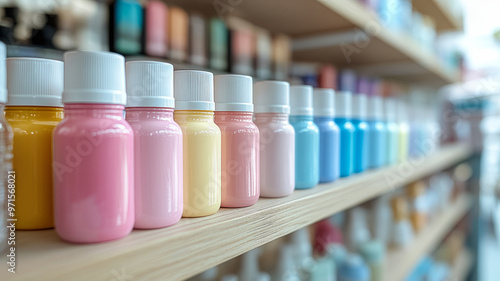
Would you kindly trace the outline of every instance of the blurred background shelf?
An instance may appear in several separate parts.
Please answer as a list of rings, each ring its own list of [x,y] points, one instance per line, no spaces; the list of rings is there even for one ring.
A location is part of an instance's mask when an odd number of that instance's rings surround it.
[[[445,3],[443,3],[443,0],[417,0],[412,2],[414,8],[421,13],[430,17],[435,21],[437,31],[450,31],[459,30],[463,28],[462,18],[451,12],[451,8]]]
[[[444,237],[458,222],[469,211],[472,204],[472,198],[466,195],[463,195],[454,202],[428,224],[422,231],[417,234],[412,242],[407,247],[390,250],[387,255],[386,266],[390,267],[387,271],[386,281],[399,281],[404,280],[423,258],[428,254],[442,241]],[[456,268],[452,278],[457,278],[467,273],[465,268]],[[467,263],[471,264],[471,260],[459,260],[457,266]]]
[[[396,189],[415,180],[446,168],[469,157],[472,152],[466,145],[456,144],[440,149],[425,157],[385,168],[370,171],[328,184],[321,184],[312,189],[297,191],[285,198],[269,199],[262,198],[254,206],[238,209],[223,209],[214,215],[208,217],[183,219],[178,224],[164,229],[144,231],[135,231],[126,238],[112,242],[90,245],[79,245],[69,244],[59,239],[54,230],[36,231],[17,231],[17,254],[22,260],[16,274],[10,280],[54,280],[58,278],[65,280],[109,280],[114,278],[114,273],[124,271],[127,275],[144,280],[157,280],[169,275],[169,280],[183,280],[212,267],[310,224],[382,194]],[[431,224],[431,229],[421,240],[429,247],[433,245],[439,236],[462,214],[469,203],[467,199],[462,199],[440,219]],[[3,270],[0,274],[1,281],[9,273]]]
[[[464,250],[456,259],[455,263],[452,268],[452,272],[450,276],[452,276],[452,280],[457,281],[462,281],[466,280],[467,276],[473,265],[474,258],[472,253],[468,250]]]

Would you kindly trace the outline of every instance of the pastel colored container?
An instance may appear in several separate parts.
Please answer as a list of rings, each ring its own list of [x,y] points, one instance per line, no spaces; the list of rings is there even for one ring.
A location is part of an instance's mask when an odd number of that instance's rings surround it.
[[[290,101],[291,111],[290,122],[294,129],[295,133],[295,189],[305,189],[315,187],[319,182],[319,129],[313,121],[313,117],[312,96],[313,90],[311,86],[290,86]]]
[[[255,113],[254,122],[258,127],[260,134],[260,179],[261,197],[283,197],[289,195],[293,192],[295,185],[295,133],[293,128],[289,122],[289,83],[281,81],[261,81],[254,84],[254,97]]]
[[[338,274],[338,281],[370,281],[370,269],[360,256],[356,254],[348,254],[343,263],[339,265]]]
[[[407,117],[407,111],[408,109],[406,103],[400,101],[398,104],[397,114],[397,118],[399,127],[399,142],[398,149],[399,147],[398,156],[398,161],[401,162],[405,161],[408,159],[410,151],[410,128]]]
[[[166,57],[168,50],[168,43],[167,34],[165,31],[168,21],[168,10],[167,5],[162,1],[155,0],[151,1],[148,1],[147,5],[145,9],[145,52],[148,56],[161,57]]]
[[[334,89],[314,89],[313,94],[314,122],[317,126],[319,131],[319,182],[323,183],[333,181],[339,178],[340,174],[340,131],[334,120]]]
[[[368,98],[368,137],[369,141],[368,156],[368,168],[378,168],[386,165],[387,161],[387,130],[386,123],[382,121],[384,120],[383,111],[383,102],[381,97],[377,96],[373,96]]]
[[[400,130],[399,125],[396,121],[396,106],[394,98],[386,98],[384,102],[384,108],[386,117],[387,133],[387,165],[393,165],[398,163],[399,157],[399,138]]]
[[[210,215],[216,213],[221,205],[221,132],[218,126],[214,123],[213,78],[212,73],[201,71],[182,70],[174,72],[174,84],[175,106],[174,119],[181,128],[183,136],[183,217],[198,217]]]
[[[336,110],[335,115],[336,116],[334,120],[339,128],[340,132],[340,177],[347,177],[353,173],[354,155],[354,140],[355,128],[351,121],[351,117],[352,97],[350,92],[340,92],[335,94],[335,106]]]
[[[369,151],[370,139],[368,124],[366,121],[367,111],[367,99],[366,95],[361,94],[353,95],[353,117],[352,121],[351,121],[355,128],[354,139],[354,153],[353,172],[356,173],[362,172],[368,168]]]
[[[166,227],[176,223],[181,219],[183,208],[183,165],[182,132],[179,126],[173,120],[174,105],[173,92],[173,66],[167,63],[148,61],[135,61],[126,63],[126,79],[128,99],[126,111],[126,119],[134,133],[134,158],[135,220],[134,227],[140,229],[148,229]]]
[[[63,63],[59,61],[31,58],[8,58],[7,63],[7,87],[9,94],[9,99],[4,115],[12,127],[14,135],[13,157],[13,168],[16,172],[16,193],[15,202],[16,228],[28,230],[43,229],[54,227],[52,160],[52,139],[54,129],[63,118],[61,99],[63,88]]]
[[[223,71],[228,69],[228,31],[226,26],[223,20],[213,17],[215,18],[210,19],[209,28],[209,34],[210,38],[209,43],[209,62],[210,68]]]
[[[143,12],[144,12],[140,2],[135,0],[114,0],[111,5],[110,10],[109,25],[110,31],[109,35],[110,39],[110,49],[111,51],[127,55],[135,55],[143,52],[142,45],[143,29],[144,25]]]
[[[169,58],[180,61],[185,61],[188,56],[188,47],[189,25],[189,17],[187,13],[183,9],[173,6],[169,6],[168,23],[168,32],[169,54]]]
[[[65,80],[63,98],[65,118],[54,130],[54,187],[55,221],[56,230],[60,237],[68,241],[78,243],[95,243],[117,239],[128,235],[133,228],[134,222],[134,141],[133,130],[124,118],[124,104],[126,104],[124,59],[121,55],[103,52],[68,52],[64,54],[65,68]]]
[[[259,131],[257,127],[253,122],[252,78],[248,76],[238,75],[217,75],[215,78],[215,100],[216,104],[215,121],[221,131],[221,143],[222,147],[221,156],[221,169],[222,173],[221,180],[221,207],[245,207],[255,204],[260,196],[260,190]]]

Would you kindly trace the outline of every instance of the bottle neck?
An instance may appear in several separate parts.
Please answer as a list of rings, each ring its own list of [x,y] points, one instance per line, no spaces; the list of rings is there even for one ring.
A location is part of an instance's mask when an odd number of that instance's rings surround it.
[[[191,110],[177,110],[174,112],[175,120],[178,122],[214,122],[214,113],[213,111]]]
[[[248,112],[228,111],[216,111],[215,114],[215,121],[218,122],[245,122],[250,123],[248,122],[253,122],[253,114],[252,112]]]
[[[59,107],[52,107],[30,106],[6,106],[2,105],[2,110],[4,109],[9,119],[34,119],[32,118],[41,119],[63,119],[63,108]]]
[[[122,105],[98,104],[65,104],[64,109],[65,117],[68,118],[78,117],[97,118],[111,118],[119,120],[123,120],[123,114],[125,107]]]
[[[288,114],[280,113],[256,113],[254,118],[256,122],[277,122],[288,123],[289,121],[289,116]]]
[[[148,120],[152,119],[164,121],[173,121],[173,114],[174,110],[173,108],[145,107],[130,107],[126,109],[126,119],[130,121]]]
[[[290,115],[289,120],[290,118],[290,122],[294,122],[307,121],[313,121],[313,116],[311,115]]]

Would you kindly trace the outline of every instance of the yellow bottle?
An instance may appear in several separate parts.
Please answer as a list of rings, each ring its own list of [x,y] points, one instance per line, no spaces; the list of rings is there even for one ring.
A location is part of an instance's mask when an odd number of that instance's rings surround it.
[[[407,112],[408,108],[407,104],[403,101],[399,101],[397,110],[399,130],[398,158],[399,162],[407,161],[409,154],[409,139],[410,129],[408,121]]]
[[[59,61],[29,58],[9,58],[7,62],[7,77],[8,99],[5,115],[12,127],[14,135],[13,156],[13,167],[16,177],[15,210],[16,228],[28,230],[54,228],[53,213],[52,134],[55,127],[63,118],[63,111],[61,103],[61,97],[63,89],[63,63]]]
[[[219,210],[221,203],[221,131],[214,122],[213,81],[213,75],[207,71],[174,71],[174,93],[176,101],[176,109],[174,113],[174,119],[182,129],[183,139],[183,217],[199,217],[214,214]]]

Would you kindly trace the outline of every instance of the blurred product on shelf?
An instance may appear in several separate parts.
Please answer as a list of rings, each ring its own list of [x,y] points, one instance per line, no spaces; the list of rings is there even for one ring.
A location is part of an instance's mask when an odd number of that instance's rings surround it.
[[[370,270],[371,281],[382,281],[386,280],[385,277],[385,272],[386,268],[385,259],[386,254],[385,245],[383,242],[376,240],[371,240],[371,241],[364,243],[359,250],[361,255],[369,266]]]
[[[281,81],[262,81],[254,83],[254,102],[255,110],[254,121],[260,132],[260,179],[261,197],[282,197],[290,195],[293,191],[295,187],[295,132],[289,121],[290,108],[289,103],[290,96],[289,83]]]
[[[369,150],[370,143],[373,141],[368,138],[370,137],[368,129],[367,116],[367,95],[359,93],[353,95],[352,121],[351,121],[355,129],[353,144],[354,143],[353,153],[354,151],[353,160],[353,172],[358,173],[362,172],[368,168]]]
[[[135,222],[134,227],[138,229],[151,229],[169,226],[178,222],[182,216],[183,206],[183,176],[182,172],[183,162],[182,133],[181,128],[174,121],[173,65],[167,63],[147,61],[126,62],[126,85],[127,97],[126,120],[130,125],[134,133],[134,158]]]
[[[373,169],[374,168],[378,168],[386,165],[387,161],[387,153],[388,149],[387,142],[388,136],[387,125],[384,119],[383,108],[383,101],[382,97],[378,96],[370,96],[368,99],[367,113],[368,123],[368,137],[369,141],[368,156],[368,167]]]
[[[207,48],[206,44],[207,40],[207,33],[206,22],[205,18],[201,15],[197,14],[191,14],[189,17],[189,41],[190,57],[189,61],[194,65],[205,66],[207,63],[207,54],[206,52]]]
[[[229,71],[233,73],[253,76],[255,72],[253,63],[255,58],[255,33],[251,24],[238,18],[229,18],[227,21],[230,32],[229,35],[230,44],[229,53],[230,53],[229,60]]]
[[[187,13],[182,9],[174,6],[169,6],[168,25],[168,32],[169,54],[169,58],[178,61],[183,61],[187,60],[188,56],[189,25],[189,17]]]
[[[340,177],[345,177],[349,176],[353,173],[354,151],[354,136],[356,129],[351,122],[352,114],[352,96],[351,92],[337,92],[335,95],[335,116],[334,120],[340,131]]]
[[[385,119],[387,127],[387,165],[393,165],[398,163],[399,157],[399,140],[400,130],[399,126],[397,122],[396,115],[397,106],[395,98],[384,98],[384,105]]]
[[[338,272],[338,281],[370,281],[370,269],[364,261],[361,256],[357,254],[352,253],[347,255],[343,263],[339,265]]]
[[[391,198],[391,205],[393,216],[393,223],[391,231],[391,244],[398,247],[404,247],[409,245],[412,241],[414,237],[414,234],[411,223],[409,219],[409,215],[408,204],[406,200],[403,196],[399,195]]]
[[[409,155],[409,134],[410,128],[409,124],[407,111],[408,107],[406,102],[402,100],[398,100],[397,105],[397,116],[396,118],[399,125],[399,137],[398,135],[399,140],[398,147],[399,151],[398,152],[398,162],[402,162],[407,160]]]
[[[247,252],[241,256],[241,264],[239,272],[239,277],[240,275],[239,281],[270,281],[271,279],[270,275],[265,272],[261,272],[259,268],[259,260],[260,252],[261,248],[257,248]]]
[[[328,65],[323,65],[319,70],[318,83],[318,87],[320,88],[324,88],[337,89],[337,83],[336,79],[337,75],[337,71],[333,65],[327,64]]]
[[[200,217],[214,214],[219,210],[221,203],[221,131],[214,121],[214,113],[215,107],[213,74],[209,72],[190,70],[179,70],[174,72],[174,86],[175,106],[174,119],[181,128],[183,136],[183,184],[184,188],[183,197],[183,217]]]
[[[146,55],[153,57],[163,57],[168,56],[168,20],[169,10],[166,4],[160,0],[152,0],[147,3],[145,10],[145,26],[144,24],[145,32],[145,42],[144,51]]]
[[[210,55],[209,60],[209,64],[210,68],[215,70],[224,71],[228,70],[229,51],[228,50],[229,34],[227,28],[225,24],[221,19],[217,18],[211,18],[209,25],[209,53]]]
[[[425,197],[425,185],[422,181],[418,181],[411,184],[407,186],[407,192],[409,199],[410,203],[410,220],[414,230],[417,233],[422,230],[426,223],[427,215],[426,217],[427,209],[427,201]]]
[[[109,34],[110,51],[126,55],[132,55],[141,54],[143,51],[142,44],[144,19],[143,18],[143,9],[140,3],[134,0],[114,0],[111,5],[110,9],[109,26],[110,29]]]
[[[15,205],[16,225],[17,229],[33,230],[38,229],[45,229],[54,227],[53,189],[53,183],[57,178],[53,179],[52,166],[53,162],[52,153],[53,130],[63,118],[63,112],[61,100],[63,89],[63,63],[59,61],[33,58],[7,58],[7,83],[8,99],[5,113],[5,117],[12,127],[14,133],[13,160],[13,169],[16,173],[16,197]]]
[[[305,189],[314,187],[319,183],[320,147],[319,130],[317,126],[313,121],[313,87],[304,85],[290,86],[290,122],[295,131],[295,189]]]
[[[371,201],[372,203],[369,221],[371,225],[370,226],[371,232],[374,240],[378,240],[386,245],[390,243],[391,235],[391,226],[393,222],[392,217],[392,211],[390,207],[390,195],[383,195]]]
[[[347,223],[346,221],[344,236],[346,239],[348,249],[354,252],[358,252],[364,244],[370,241],[371,236],[368,224],[368,217],[366,211],[363,207],[356,207],[347,211]]]

